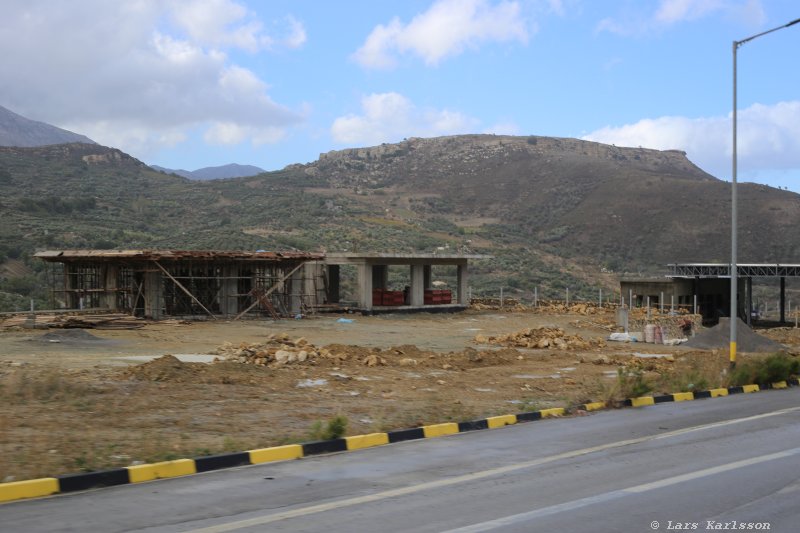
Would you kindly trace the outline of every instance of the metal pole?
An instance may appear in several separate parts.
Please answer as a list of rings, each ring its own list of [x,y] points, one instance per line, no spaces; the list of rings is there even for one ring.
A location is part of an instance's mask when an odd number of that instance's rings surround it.
[[[731,224],[731,254],[730,277],[730,298],[731,302],[730,313],[730,343],[729,358],[730,366],[734,367],[736,363],[737,333],[737,319],[736,321],[738,279],[737,258],[737,161],[737,50],[741,43],[734,40],[732,49],[733,55],[733,102],[732,125],[733,141],[732,150],[732,178],[731,197],[732,201]]]
[[[664,314],[663,313],[664,309],[664,295],[663,290],[660,294],[660,301],[659,299],[660,307],[660,313]]]
[[[538,286],[536,286],[534,292],[534,307],[538,307]]]
[[[634,304],[633,299],[632,289],[630,289],[629,292],[629,309],[633,309]]]
[[[697,296],[695,293],[694,298],[693,314],[695,314],[696,315],[698,311],[697,302]]]
[[[602,298],[602,288],[600,288],[599,291],[599,307],[603,308],[602,307],[603,305]]]
[[[500,287],[500,306],[502,309],[503,305],[503,287]]]
[[[737,321],[737,294],[738,290],[737,247],[737,138],[737,51],[740,46],[756,38],[793,25],[800,22],[800,18],[783,25],[760,33],[739,41],[733,41],[732,51],[733,63],[733,101],[732,124],[733,141],[732,150],[732,179],[731,196],[732,200],[731,223],[731,277],[730,348],[730,364],[732,368],[736,365]]]
[[[569,287],[567,287],[566,290],[566,305],[568,308],[569,304]]]

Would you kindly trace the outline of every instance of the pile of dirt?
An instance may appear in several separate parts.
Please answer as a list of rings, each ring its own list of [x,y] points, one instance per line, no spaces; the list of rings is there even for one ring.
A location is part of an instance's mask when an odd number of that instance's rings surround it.
[[[790,353],[800,353],[800,329],[793,327],[779,327],[760,330],[759,333],[764,336],[785,346]]]
[[[225,362],[218,364],[210,365],[205,363],[183,362],[171,354],[168,354],[148,362],[138,365],[128,367],[121,372],[118,377],[124,380],[130,379],[143,381],[195,384],[195,383],[210,384],[247,384],[251,385],[262,384],[271,381],[271,373],[261,368]]]
[[[529,328],[516,332],[504,335],[492,336],[477,335],[473,341],[479,344],[493,344],[510,347],[541,349],[550,348],[569,350],[591,349],[606,346],[602,340],[587,340],[577,335],[567,335],[563,329],[554,327],[539,327],[537,328]]]
[[[273,368],[313,366],[343,367],[350,366],[391,366],[454,369],[460,369],[507,364],[511,361],[523,357],[515,350],[501,350],[480,352],[471,348],[458,352],[441,353],[421,349],[414,345],[402,345],[384,349],[364,346],[337,344],[331,344],[324,347],[316,347],[303,338],[293,340],[286,334],[277,334],[269,337],[265,342],[232,344],[227,342],[211,353],[222,357],[214,363],[229,362]]]
[[[699,349],[715,349],[728,348],[730,344],[730,318],[720,318],[719,323],[715,326],[706,330],[692,338],[684,346]],[[737,352],[776,352],[782,350],[782,345],[774,341],[756,333],[741,320],[737,317]]]

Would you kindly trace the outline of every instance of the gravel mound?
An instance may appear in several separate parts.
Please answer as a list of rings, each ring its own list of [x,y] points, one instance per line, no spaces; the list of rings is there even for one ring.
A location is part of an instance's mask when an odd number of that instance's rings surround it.
[[[82,329],[60,329],[62,330],[48,332],[41,336],[40,340],[44,342],[73,342],[96,341],[101,341],[102,339]]]
[[[730,344],[730,318],[720,318],[719,324],[702,332],[689,340],[684,346],[700,349],[728,349]],[[755,332],[741,320],[737,318],[738,322],[737,329],[737,352],[776,352],[783,349],[782,345]]]

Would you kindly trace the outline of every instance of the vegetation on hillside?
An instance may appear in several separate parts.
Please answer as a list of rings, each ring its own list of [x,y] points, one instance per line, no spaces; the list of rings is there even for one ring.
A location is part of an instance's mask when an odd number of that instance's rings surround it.
[[[42,249],[113,248],[259,249],[321,251],[372,251],[474,253],[493,255],[493,259],[475,263],[471,285],[475,294],[497,294],[501,287],[521,297],[561,297],[568,287],[573,297],[593,298],[599,288],[614,289],[615,278],[607,272],[653,273],[669,262],[723,260],[727,252],[726,185],[695,168],[681,152],[618,148],[575,140],[540,137],[462,136],[433,139],[412,139],[396,144],[323,154],[319,161],[247,178],[198,182],[155,171],[116,149],[80,144],[27,148],[0,148],[0,268],[7,259],[20,259],[30,271],[24,280],[0,270],[0,291],[9,295],[0,299],[0,309],[17,308],[32,298],[46,304],[44,266],[30,256]],[[741,257],[754,262],[778,256],[783,263],[797,259],[800,236],[783,230],[800,219],[799,196],[763,186],[742,186]]]

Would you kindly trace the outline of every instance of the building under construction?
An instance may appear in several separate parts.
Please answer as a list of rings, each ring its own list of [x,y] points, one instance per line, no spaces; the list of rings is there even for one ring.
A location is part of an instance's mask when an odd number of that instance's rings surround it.
[[[55,305],[59,303],[69,309],[109,309],[157,320],[166,317],[236,317],[247,313],[283,316],[300,313],[318,301],[317,289],[324,294],[325,288],[315,286],[320,279],[315,269],[304,268],[323,258],[322,254],[290,252],[167,251],[139,250],[106,251],[91,250],[42,251],[35,256],[47,262],[63,264],[63,268],[53,268],[50,273]]]
[[[485,257],[476,255],[410,254],[325,254],[305,252],[146,250],[67,250],[39,252],[36,257],[52,264],[49,273],[53,308],[111,310],[156,320],[166,317],[198,318],[203,317],[239,318],[246,315],[279,317],[310,313],[319,310],[349,309],[367,313],[405,311],[457,311],[468,307],[467,260]],[[451,269],[456,291],[433,287],[432,267]],[[343,302],[341,267],[355,267],[353,299]],[[390,290],[388,276],[390,266],[407,273],[407,286],[402,290]]]

